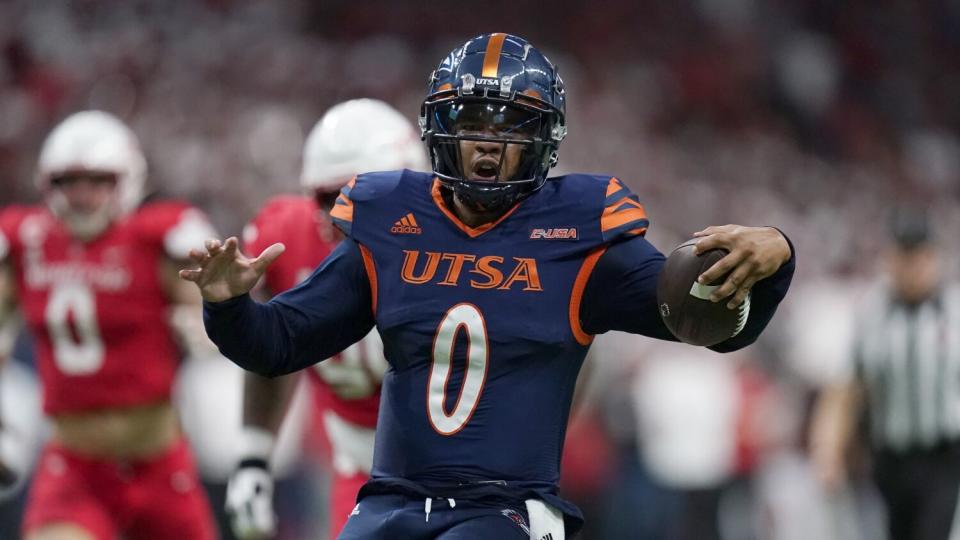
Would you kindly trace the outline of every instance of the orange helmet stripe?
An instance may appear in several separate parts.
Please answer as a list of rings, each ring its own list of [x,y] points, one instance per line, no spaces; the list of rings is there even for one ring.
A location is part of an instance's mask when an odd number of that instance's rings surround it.
[[[488,41],[483,63],[481,77],[497,78],[498,74],[499,61],[506,34],[502,33],[495,33],[490,36]]]

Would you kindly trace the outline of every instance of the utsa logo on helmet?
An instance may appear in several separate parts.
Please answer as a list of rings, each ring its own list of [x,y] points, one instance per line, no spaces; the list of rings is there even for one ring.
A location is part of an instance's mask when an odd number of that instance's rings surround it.
[[[565,89],[557,69],[544,55],[523,38],[495,32],[473,38],[447,55],[429,79],[428,96],[422,105],[419,119],[423,137],[430,151],[434,171],[444,186],[454,191],[462,203],[485,210],[502,210],[541,188],[546,180],[548,170],[556,163],[559,146],[566,134],[565,117]],[[487,171],[470,176],[461,149],[461,143],[466,142],[501,145],[500,163],[486,162]],[[508,146],[523,147],[517,164],[507,173],[504,160]]]

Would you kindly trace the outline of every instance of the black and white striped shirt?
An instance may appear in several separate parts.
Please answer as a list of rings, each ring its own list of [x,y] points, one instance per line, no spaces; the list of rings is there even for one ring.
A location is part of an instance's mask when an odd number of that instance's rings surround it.
[[[942,287],[934,297],[918,305],[909,305],[898,302],[888,295],[879,298],[858,317],[854,348],[857,374],[866,388],[872,438],[877,448],[899,452],[930,448],[942,443],[960,441],[960,286]]]

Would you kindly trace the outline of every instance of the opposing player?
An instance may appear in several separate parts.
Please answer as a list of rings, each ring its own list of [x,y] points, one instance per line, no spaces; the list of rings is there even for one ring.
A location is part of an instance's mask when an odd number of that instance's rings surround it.
[[[328,217],[341,188],[354,176],[364,172],[401,169],[429,170],[429,163],[412,125],[397,111],[380,100],[356,99],[333,106],[312,129],[304,147],[301,183],[306,196],[280,196],[268,201],[245,231],[245,251],[258,253],[275,242],[283,241],[287,247],[286,256],[268,269],[258,290],[268,297],[286,291],[306,278],[344,237]],[[382,376],[387,367],[378,333],[371,330],[364,339],[328,360],[317,364],[308,373],[331,451],[333,475],[329,508],[330,538],[336,537],[353,508],[359,488],[367,481],[372,465],[374,437]],[[270,379],[248,372],[244,383],[244,456],[228,487],[227,503],[235,534],[242,539],[270,537],[277,529],[271,503],[273,482],[267,466],[274,443],[298,379],[293,375]]]
[[[67,118],[52,131],[42,147],[36,179],[47,205],[10,207],[0,211],[0,269],[12,276],[13,288],[0,303],[16,304],[35,339],[38,369],[42,380],[44,409],[53,426],[53,434],[40,459],[30,492],[24,519],[24,533],[28,540],[113,540],[120,537],[162,539],[216,539],[211,511],[170,403],[171,387],[180,356],[170,326],[170,316],[199,311],[199,295],[175,277],[189,250],[213,232],[202,213],[181,202],[142,202],[146,167],[136,137],[119,119],[101,111],[82,111]]]
[[[434,174],[400,171],[360,175],[343,189],[331,215],[348,237],[302,285],[261,305],[246,294],[284,247],[275,243],[252,260],[239,252],[236,238],[208,241],[207,249],[190,254],[199,267],[180,274],[198,285],[204,297],[206,330],[227,357],[243,367],[269,376],[293,372],[358,340],[376,325],[390,366],[383,380],[373,471],[340,538],[549,538],[559,540],[582,524],[581,512],[558,495],[559,464],[574,383],[594,334],[620,330],[673,340],[659,315],[655,291],[664,256],[643,238],[648,224],[644,210],[622,182],[608,176],[574,174],[546,179],[565,133],[565,89],[555,67],[524,39],[499,33],[475,37],[449,54],[432,75],[419,121],[433,162]],[[792,247],[779,230],[728,225],[700,231],[700,250],[722,247],[730,253],[700,277],[706,283],[725,278],[711,298],[737,307],[752,290],[752,312],[742,333],[712,348],[722,352],[744,347],[757,338],[787,291],[794,267]]]

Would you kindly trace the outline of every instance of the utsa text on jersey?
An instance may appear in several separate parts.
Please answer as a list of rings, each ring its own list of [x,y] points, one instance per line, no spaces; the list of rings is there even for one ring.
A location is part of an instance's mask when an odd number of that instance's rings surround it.
[[[509,290],[516,284],[523,284],[522,291],[539,292],[543,290],[541,284],[536,260],[532,258],[511,257],[509,263],[504,257],[492,255],[478,257],[472,254],[429,252],[425,252],[426,260],[417,272],[417,262],[421,254],[419,250],[404,250],[404,259],[401,271],[401,278],[408,284],[420,285],[433,282],[437,285],[452,286],[459,286],[465,265],[467,273],[475,274],[483,279],[466,279],[471,288]]]

